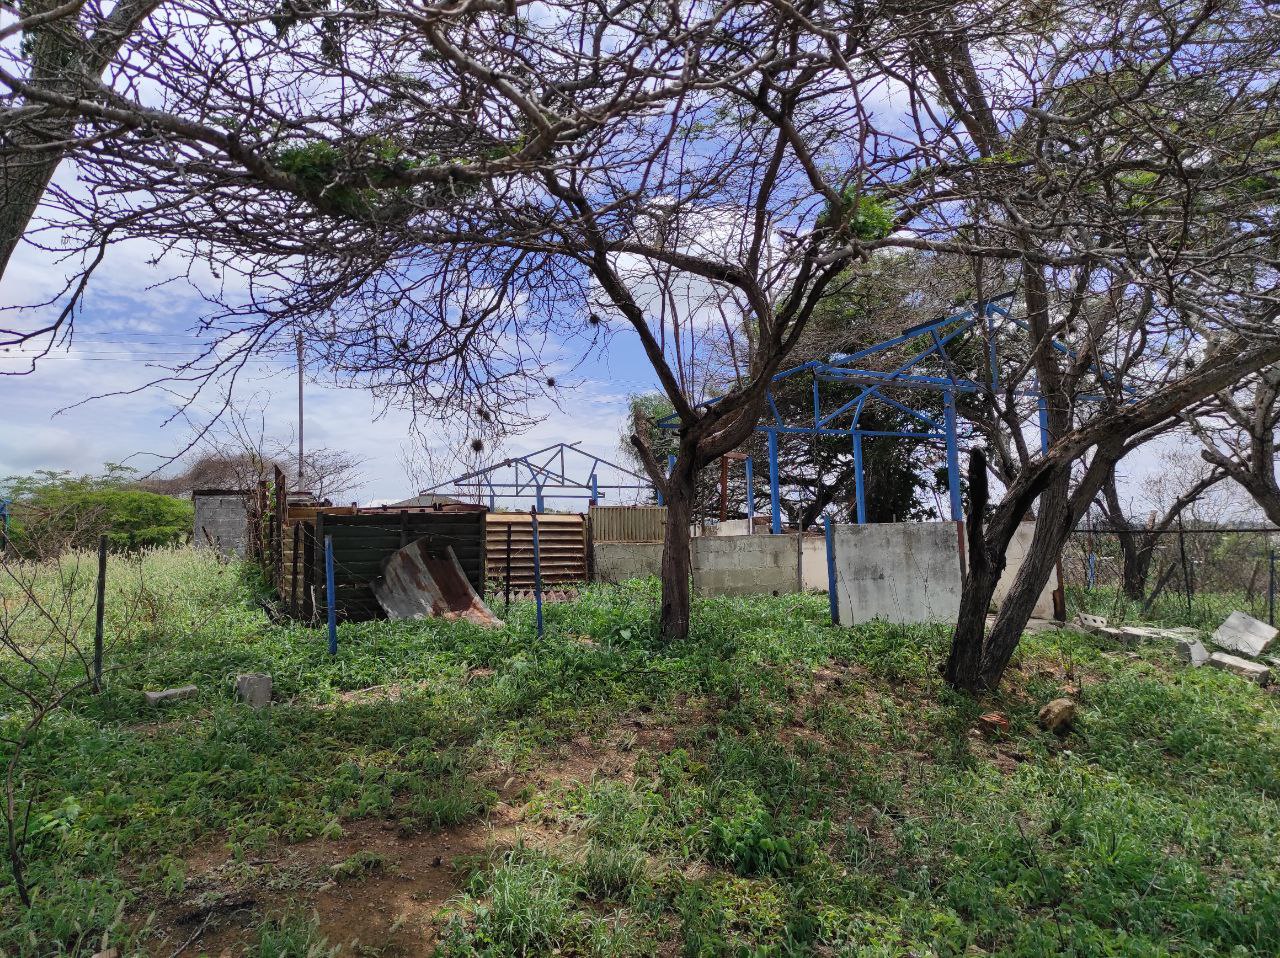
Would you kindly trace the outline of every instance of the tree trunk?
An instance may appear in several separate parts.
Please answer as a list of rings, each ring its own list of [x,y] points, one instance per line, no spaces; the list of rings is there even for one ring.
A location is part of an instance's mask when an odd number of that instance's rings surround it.
[[[1148,579],[1152,552],[1152,543],[1148,541],[1140,546],[1131,545],[1127,549],[1122,542],[1121,548],[1123,565],[1122,572],[1122,589],[1126,597],[1134,601],[1141,602],[1145,596],[1145,587]]]
[[[688,635],[690,624],[691,590],[691,539],[690,530],[693,503],[696,493],[696,472],[691,465],[692,458],[682,450],[666,483],[666,505],[667,511],[661,567],[661,595],[660,628],[663,639],[668,642],[683,641]]]
[[[1011,587],[1004,598],[983,648],[982,663],[974,691],[993,691],[999,683],[1018,644],[1043,589],[1056,564],[1075,521],[1075,512],[1070,494],[1071,469],[1067,466],[1058,470],[1041,496],[1032,542]],[[989,548],[997,548],[997,542],[990,542]],[[1008,546],[1009,535],[1004,542],[1004,549]]]
[[[4,274],[10,259],[36,211],[61,158],[60,154],[16,152],[0,159],[0,277]],[[35,140],[31,137],[23,137],[20,146],[35,147]],[[61,130],[63,138],[69,137],[74,127],[66,123]],[[49,140],[56,138],[51,131]]]
[[[1005,548],[990,550],[983,532],[989,493],[985,453],[980,447],[970,452],[968,484],[969,500],[966,507],[967,567],[963,583],[961,602],[950,652],[944,671],[945,680],[956,689],[976,691],[979,685],[987,612],[1005,564]]]

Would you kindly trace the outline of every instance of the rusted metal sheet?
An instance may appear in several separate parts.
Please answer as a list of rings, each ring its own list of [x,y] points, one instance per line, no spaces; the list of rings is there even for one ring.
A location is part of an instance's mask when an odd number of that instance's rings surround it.
[[[378,602],[391,620],[431,617],[467,620],[479,625],[498,627],[503,624],[491,611],[471,586],[451,546],[445,546],[443,550],[432,549],[429,539],[422,538],[393,553],[386,561],[382,577],[373,581],[371,585]]]
[[[655,542],[664,540],[667,509],[663,506],[597,506],[590,509],[593,539],[597,542]]]

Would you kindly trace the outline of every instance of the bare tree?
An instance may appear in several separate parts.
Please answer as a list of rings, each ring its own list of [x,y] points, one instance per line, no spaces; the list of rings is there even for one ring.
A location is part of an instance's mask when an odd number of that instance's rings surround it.
[[[1161,538],[1213,487],[1226,478],[1226,474],[1215,467],[1188,470],[1185,457],[1175,453],[1164,457],[1165,473],[1147,483],[1148,501],[1155,506],[1144,521],[1131,517],[1133,506],[1122,503],[1115,466],[1102,481],[1098,507],[1103,520],[1116,536],[1122,559],[1121,584],[1123,595],[1140,603],[1147,598],[1147,587],[1153,559]]]
[[[1228,476],[1246,490],[1271,523],[1280,525],[1280,485],[1277,481],[1276,431],[1280,424],[1280,367],[1271,366],[1217,392],[1206,405],[1183,419],[1203,447],[1201,454],[1205,461]]]
[[[302,476],[297,475],[296,440],[293,435],[277,436],[268,428],[264,414],[252,415],[243,408],[251,403],[228,405],[227,410],[211,428],[199,429],[190,450],[178,460],[183,466],[174,476],[148,478],[141,483],[146,489],[171,495],[184,495],[201,488],[253,490],[259,482],[272,479],[277,466],[285,475],[291,490],[308,492],[319,500],[332,500],[349,494],[362,485],[361,470],[365,461],[347,451],[321,447],[304,450]]]
[[[401,444],[400,461],[405,475],[414,491],[418,493],[440,486],[459,476],[474,472],[493,465],[499,458],[495,440],[478,433],[446,428],[431,437],[419,436],[413,441]],[[487,500],[482,489],[475,488],[473,499],[478,503]],[[450,495],[466,494],[468,490],[462,489]]]
[[[11,65],[32,88],[73,97],[88,83],[96,84],[119,56],[127,38],[137,30],[160,0],[124,0],[110,5],[94,0],[31,0],[18,4],[5,4],[3,9],[16,13],[18,18],[0,31]],[[54,105],[39,98],[22,97],[0,109],[0,274],[1,278],[69,145],[77,143],[78,111]]]

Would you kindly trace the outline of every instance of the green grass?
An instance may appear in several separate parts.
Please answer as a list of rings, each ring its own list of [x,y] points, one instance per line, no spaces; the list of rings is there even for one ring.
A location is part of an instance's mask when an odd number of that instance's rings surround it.
[[[1192,593],[1189,602],[1185,592],[1167,591],[1160,595],[1149,611],[1144,610],[1143,604],[1129,599],[1117,587],[1105,586],[1088,589],[1073,586],[1068,588],[1068,602],[1073,609],[1105,616],[1114,624],[1147,622],[1169,627],[1188,626],[1212,633],[1233,610],[1243,611],[1263,621],[1268,619],[1268,596],[1265,589],[1251,596],[1242,591],[1231,593]]]
[[[696,600],[691,639],[665,648],[654,633],[655,583],[588,590],[578,602],[548,605],[546,638],[535,637],[530,606],[513,606],[503,631],[432,621],[341,626],[339,656],[328,657],[320,631],[270,626],[255,605],[252,577],[187,552],[159,552],[112,566],[109,665],[119,666],[101,696],[80,695],[54,717],[26,760],[22,791],[41,825],[31,867],[37,903],[26,912],[0,875],[0,954],[30,956],[94,953],[106,938],[126,954],[155,953],[140,925],[154,903],[184,901],[191,849],[215,839],[247,862],[268,845],[334,838],[360,819],[385,819],[404,837],[478,822],[498,800],[491,783],[506,777],[532,781],[547,758],[585,736],[607,752],[636,718],[667,733],[662,745],[626,745],[630,771],[525,787],[529,815],[557,841],[500,848],[475,860],[439,921],[442,955],[693,955],[1274,955],[1280,953],[1280,729],[1276,697],[1224,672],[1184,669],[1165,648],[1150,645],[1133,657],[1073,631],[1027,637],[998,698],[978,702],[949,692],[937,676],[948,638],[943,629],[831,628],[824,596]],[[329,953],[303,891],[291,911],[261,914],[247,954],[320,957]],[[1082,686],[1077,730],[1062,740],[1038,729],[1034,713],[1069,682]],[[236,705],[231,682],[241,670],[272,673],[278,704],[261,714]],[[335,874],[345,889],[384,874],[382,859],[357,852]],[[140,690],[193,682],[200,694],[156,712],[143,705]],[[992,742],[972,734],[978,714],[995,707],[1009,715],[1010,734]],[[400,687],[396,700],[343,694],[390,684]],[[19,705],[10,694],[0,704],[12,725]],[[144,589],[144,615],[123,616]]]

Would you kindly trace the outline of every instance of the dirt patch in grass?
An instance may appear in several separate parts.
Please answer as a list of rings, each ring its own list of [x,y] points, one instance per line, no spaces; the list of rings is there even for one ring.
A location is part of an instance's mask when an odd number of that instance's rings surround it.
[[[536,823],[523,823],[522,810],[500,802],[486,820],[432,834],[402,835],[390,820],[366,820],[346,824],[342,837],[269,847],[258,856],[238,861],[230,857],[225,847],[203,846],[187,857],[188,879],[182,894],[148,905],[157,911],[149,953],[165,957],[191,938],[186,954],[235,957],[251,944],[264,917],[292,909],[315,913],[321,931],[340,955],[358,955],[362,948],[385,949],[387,954],[410,956],[430,955],[438,935],[434,920],[447,900],[457,892],[468,874],[470,861],[514,845],[518,838],[531,845],[554,839]]]
[[[376,953],[413,958],[430,955],[436,947],[444,904],[460,890],[475,863],[520,843],[550,848],[574,838],[527,815],[529,795],[603,777],[632,782],[637,759],[645,752],[664,753],[674,747],[676,731],[639,712],[626,718],[599,741],[581,735],[541,762],[531,773],[490,782],[501,798],[483,820],[429,834],[402,834],[394,820],[373,818],[344,824],[342,837],[273,845],[249,858],[234,860],[224,842],[209,840],[184,855],[188,875],[182,893],[165,898],[155,896],[135,904],[138,926],[153,910],[155,915],[148,943],[149,955],[166,958],[185,943],[184,955],[235,958],[253,943],[265,917],[293,909],[315,914],[321,932],[342,957]]]

